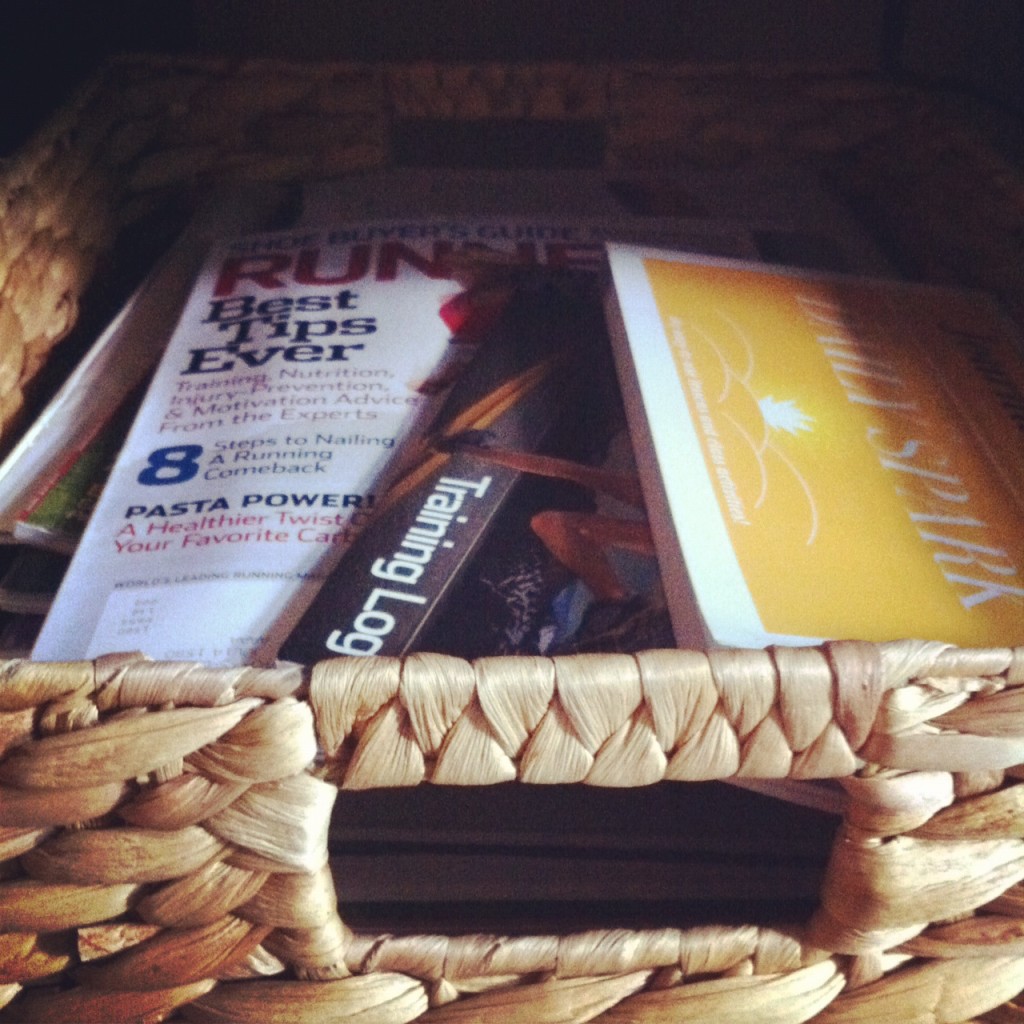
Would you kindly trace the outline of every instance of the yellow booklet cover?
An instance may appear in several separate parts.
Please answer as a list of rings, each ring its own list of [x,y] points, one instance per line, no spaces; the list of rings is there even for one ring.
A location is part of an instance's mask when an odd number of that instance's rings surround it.
[[[651,522],[679,643],[709,642],[732,646],[804,643],[839,637],[880,641],[907,637],[997,647],[1024,642],[1024,374],[1019,338],[996,304],[983,295],[898,282],[821,274],[610,244],[610,319]]]

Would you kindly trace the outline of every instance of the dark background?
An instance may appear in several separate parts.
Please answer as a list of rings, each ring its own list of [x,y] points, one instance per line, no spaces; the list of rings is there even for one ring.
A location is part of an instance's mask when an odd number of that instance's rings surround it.
[[[338,0],[38,0],[6,0],[0,7],[0,156],[11,153],[106,56],[123,52],[257,56],[328,60],[441,60],[647,59],[673,61],[828,61],[865,68],[951,90],[984,116],[1003,124],[1024,115],[1024,4],[1017,0],[505,0],[381,0],[359,4]],[[1019,155],[1012,138],[1007,147]]]

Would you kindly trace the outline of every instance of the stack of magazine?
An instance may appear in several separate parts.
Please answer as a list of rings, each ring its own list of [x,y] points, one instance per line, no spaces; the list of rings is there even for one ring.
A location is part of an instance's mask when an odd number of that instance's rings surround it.
[[[698,172],[670,180],[600,175],[395,172],[300,188],[270,198],[243,231],[207,219],[193,228],[125,308],[30,434],[0,468],[2,522],[16,562],[48,559],[28,573],[33,604],[16,605],[13,575],[1,585],[11,627],[41,661],[136,649],[158,659],[237,665],[438,651],[463,656],[624,651],[680,644],[750,646],[909,635],[1001,644],[1022,620],[1021,356],[1016,337],[985,298],[901,284],[860,227],[808,181],[747,181]],[[762,794],[711,784],[656,787],[630,796],[513,787],[445,793],[436,815],[412,793],[343,794],[330,842],[349,902],[369,905],[599,903],[676,908],[740,897],[777,908],[813,898],[840,804],[833,788],[773,787],[791,802],[765,812]],[[707,827],[710,820],[755,822],[755,839]],[[828,580],[855,580],[835,603]],[[636,826],[701,820],[700,828]],[[901,591],[884,589],[898,563]],[[948,382],[971,381],[967,398]]]
[[[504,603],[515,622],[475,628],[473,654],[524,649],[520,634],[543,653],[569,648],[580,624],[590,621],[587,643],[643,627],[651,644],[664,634],[641,605],[657,601],[657,580],[601,306],[608,241],[656,244],[719,257],[777,260],[861,272],[885,266],[862,234],[823,194],[781,178],[769,188],[696,171],[691,182],[543,172],[533,174],[393,172],[292,189],[257,202],[214,203],[128,305],[1,470],[0,525],[17,544],[54,547],[75,558],[33,652],[36,658],[90,657],[113,650],[138,648],[153,657],[226,665],[360,653],[393,654],[446,640],[440,619],[479,554],[489,566],[472,607]],[[606,557],[582,560],[603,575],[573,589],[585,536],[595,536]],[[58,480],[66,492],[79,479],[84,490],[46,501]],[[611,605],[626,595],[638,620]],[[120,458],[111,459],[133,418]]]

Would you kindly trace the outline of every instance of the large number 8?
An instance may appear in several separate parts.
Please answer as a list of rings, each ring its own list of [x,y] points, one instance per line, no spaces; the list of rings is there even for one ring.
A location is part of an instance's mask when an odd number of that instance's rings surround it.
[[[197,460],[204,453],[201,445],[178,445],[155,450],[149,455],[147,468],[142,471],[137,478],[139,483],[146,485],[163,485],[184,482],[190,480],[198,473],[200,466]]]

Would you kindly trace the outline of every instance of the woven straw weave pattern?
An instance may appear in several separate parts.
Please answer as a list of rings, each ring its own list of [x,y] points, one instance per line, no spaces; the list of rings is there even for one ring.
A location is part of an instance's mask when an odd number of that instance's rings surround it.
[[[129,655],[62,665],[8,662],[0,689],[0,878],[0,975],[8,1020],[160,1020],[175,1012],[189,1020],[561,1021],[762,1020],[962,1020],[1011,998],[1024,984],[1019,887],[1024,877],[1024,815],[1014,767],[1024,761],[1024,649],[967,651],[934,644],[869,645],[843,642],[820,649],[715,653],[661,651],[620,658],[531,659],[526,672],[506,658],[466,662],[436,655],[325,662],[311,669],[233,670],[151,662]],[[352,934],[339,915],[325,838],[336,786],[486,784],[536,773],[545,781],[639,786],[656,778],[718,778],[799,764],[799,753],[834,731],[839,759],[804,763],[800,776],[846,775],[847,757],[861,769],[843,781],[852,800],[815,918],[787,933],[754,927],[611,931],[528,937]],[[791,695],[808,680],[817,680],[820,697],[795,707]],[[777,750],[762,755],[767,722]]]

